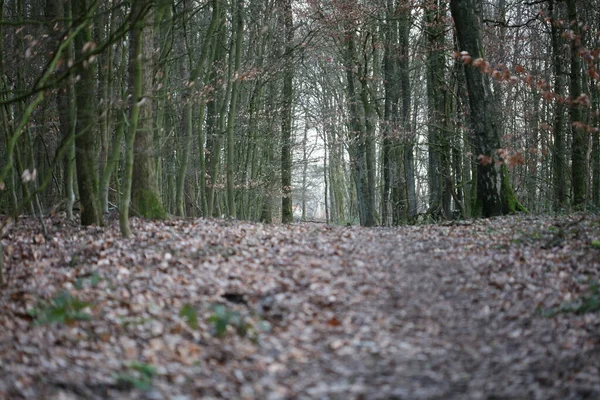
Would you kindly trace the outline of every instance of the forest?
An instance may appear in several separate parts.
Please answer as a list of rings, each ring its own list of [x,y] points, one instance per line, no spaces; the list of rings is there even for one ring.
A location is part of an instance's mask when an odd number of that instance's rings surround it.
[[[600,394],[600,1],[587,0],[0,0],[0,398],[295,399],[595,399]]]
[[[386,1],[364,4],[357,0],[300,2],[259,0],[242,2],[206,1],[2,1],[1,100],[2,158],[0,212],[14,216],[26,213],[40,219],[54,212],[64,212],[70,220],[79,210],[81,225],[101,225],[109,212],[120,213],[122,234],[127,237],[129,214],[147,218],[184,217],[226,217],[266,223],[317,219],[336,224],[400,225],[425,219],[434,221],[503,215],[518,212],[541,214],[599,209],[600,205],[599,91],[600,15],[594,1],[474,2],[417,1]]]

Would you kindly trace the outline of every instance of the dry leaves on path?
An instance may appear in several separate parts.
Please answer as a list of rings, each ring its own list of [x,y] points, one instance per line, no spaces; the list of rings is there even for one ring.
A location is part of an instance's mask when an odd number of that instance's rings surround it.
[[[137,236],[128,240],[120,239],[116,225],[83,229],[57,218],[48,221],[53,237],[48,240],[39,235],[34,221],[25,219],[10,228],[3,240],[8,282],[0,297],[0,398],[115,398],[184,399],[207,398],[280,399],[292,398],[435,399],[567,399],[600,398],[600,319],[597,311],[600,258],[600,220],[596,217],[546,218],[519,216],[451,224],[386,228],[333,227],[320,224],[268,225],[232,221],[179,219],[161,222],[131,220]]]

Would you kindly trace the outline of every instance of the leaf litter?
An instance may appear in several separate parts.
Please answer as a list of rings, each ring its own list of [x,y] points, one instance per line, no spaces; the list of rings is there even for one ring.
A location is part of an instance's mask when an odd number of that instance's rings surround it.
[[[174,219],[160,222],[132,219],[135,238],[121,239],[115,220],[102,227],[81,228],[57,216],[48,220],[51,238],[40,237],[35,220],[24,218],[8,229],[3,238],[7,285],[0,291],[0,398],[179,399],[213,398],[270,399],[600,399],[600,294],[598,290],[600,259],[600,217],[579,215],[568,217],[517,216],[441,224],[384,228],[339,227],[307,223],[276,225],[209,219]]]

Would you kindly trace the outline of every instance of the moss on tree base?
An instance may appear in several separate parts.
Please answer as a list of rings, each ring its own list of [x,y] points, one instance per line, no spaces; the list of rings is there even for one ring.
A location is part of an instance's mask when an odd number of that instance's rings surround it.
[[[132,213],[137,216],[152,219],[163,219],[167,218],[167,214],[158,195],[150,190],[139,190],[132,196],[131,205]]]
[[[501,199],[503,207],[503,215],[512,214],[517,212],[521,212],[528,213],[528,210],[518,201],[510,184],[508,171],[506,165],[502,165],[501,170]]]

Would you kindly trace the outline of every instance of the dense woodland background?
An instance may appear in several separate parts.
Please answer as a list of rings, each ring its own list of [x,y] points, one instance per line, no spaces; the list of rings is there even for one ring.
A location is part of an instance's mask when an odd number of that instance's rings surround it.
[[[194,217],[226,216],[264,222],[319,218],[338,224],[399,225],[423,216],[434,220],[499,215],[523,210],[533,213],[566,212],[576,209],[600,209],[600,4],[594,0],[535,1],[351,0],[314,1],[268,0],[146,0],[124,1],[0,0],[0,186],[0,213],[16,215],[27,212],[39,218],[64,209],[70,219],[80,209],[82,225],[101,224],[107,212],[119,209],[122,235],[129,235],[129,214],[159,219],[171,215]]]

